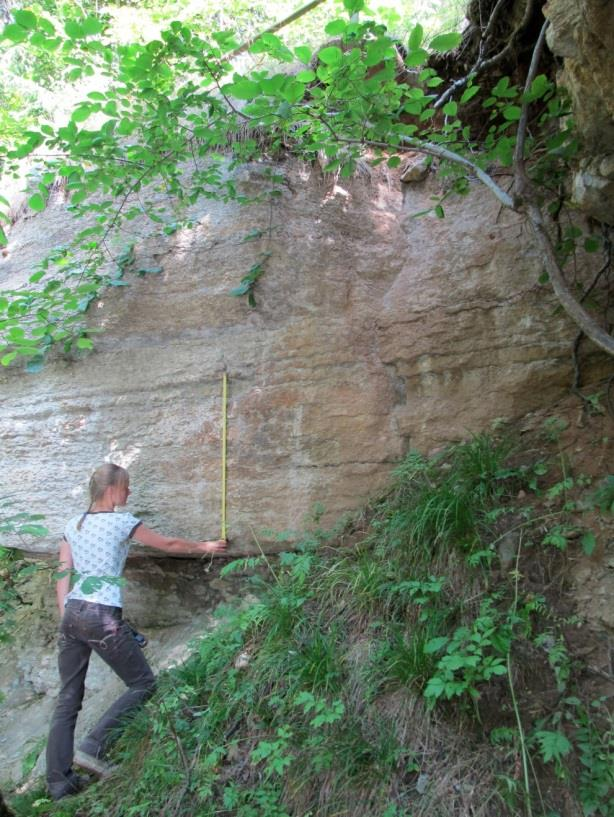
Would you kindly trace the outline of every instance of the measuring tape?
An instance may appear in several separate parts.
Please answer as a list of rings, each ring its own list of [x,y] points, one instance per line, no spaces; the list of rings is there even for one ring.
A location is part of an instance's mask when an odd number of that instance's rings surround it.
[[[226,515],[227,471],[227,399],[228,381],[227,372],[224,371],[222,377],[222,468],[221,506],[221,533],[220,538],[226,541]]]

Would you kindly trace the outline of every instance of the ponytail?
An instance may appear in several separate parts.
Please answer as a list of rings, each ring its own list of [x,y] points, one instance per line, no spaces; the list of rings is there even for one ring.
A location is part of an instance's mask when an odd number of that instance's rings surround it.
[[[90,503],[88,508],[77,524],[77,530],[80,530],[86,517],[95,503],[102,498],[107,488],[119,485],[127,485],[129,477],[127,471],[120,466],[110,463],[106,463],[96,469],[90,478],[89,485]]]

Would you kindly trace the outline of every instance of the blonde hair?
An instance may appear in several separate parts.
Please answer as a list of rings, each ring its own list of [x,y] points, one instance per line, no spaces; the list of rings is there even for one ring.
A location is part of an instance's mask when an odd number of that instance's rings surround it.
[[[83,515],[77,525],[77,529],[80,530],[84,520],[94,504],[103,497],[104,493],[108,487],[123,486],[127,486],[129,481],[129,476],[127,470],[122,467],[112,463],[104,463],[95,470],[90,479],[89,484],[90,504],[87,510]]]

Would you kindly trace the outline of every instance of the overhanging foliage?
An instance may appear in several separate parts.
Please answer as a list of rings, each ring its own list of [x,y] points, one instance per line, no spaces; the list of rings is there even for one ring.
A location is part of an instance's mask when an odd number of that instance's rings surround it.
[[[568,289],[560,264],[576,249],[577,239],[564,249],[553,246],[542,210],[552,197],[559,209],[567,169],[577,147],[565,102],[547,77],[534,70],[522,90],[505,77],[489,88],[476,71],[448,90],[429,62],[430,53],[454,49],[461,41],[458,33],[441,34],[425,42],[423,26],[416,24],[403,50],[381,23],[357,19],[364,6],[363,0],[343,0],[347,15],[330,21],[325,28],[326,45],[315,52],[305,45],[290,49],[271,31],[257,38],[248,49],[272,66],[243,73],[235,71],[229,56],[241,48],[230,31],[219,31],[206,40],[181,22],[173,22],[157,39],[144,44],[114,45],[105,35],[105,22],[91,14],[66,21],[61,32],[49,18],[20,9],[3,32],[3,44],[61,56],[67,83],[94,76],[100,84],[75,105],[69,120],[60,126],[45,124],[27,131],[19,144],[0,148],[6,171],[18,174],[24,161],[36,161],[36,181],[27,201],[33,211],[43,211],[54,184],[64,184],[70,196],[69,208],[82,224],[70,245],[54,249],[33,272],[27,287],[2,293],[0,299],[3,366],[24,357],[35,370],[52,344],[62,342],[67,351],[93,347],[84,313],[107,285],[125,285],[121,275],[131,264],[131,247],[119,249],[112,238],[134,218],[147,218],[153,231],[172,234],[186,217],[186,208],[203,198],[249,201],[236,190],[230,170],[238,164],[288,151],[308,161],[324,157],[324,171],[350,176],[366,150],[370,161],[396,167],[407,149],[436,157],[453,182],[432,209],[437,216],[445,217],[443,202],[448,195],[467,192],[469,178],[478,177],[504,206],[527,214],[542,248],[545,270],[562,305],[585,334],[610,355],[614,352],[614,339]],[[491,122],[486,140],[478,145],[463,111],[478,98]],[[495,165],[515,167],[516,196],[509,195],[488,171]],[[253,299],[257,278],[233,291]],[[534,135],[526,139],[528,106],[535,112]],[[594,237],[579,235],[589,252],[602,248]],[[275,195],[275,175],[267,195]],[[0,243],[8,240],[0,225]]]

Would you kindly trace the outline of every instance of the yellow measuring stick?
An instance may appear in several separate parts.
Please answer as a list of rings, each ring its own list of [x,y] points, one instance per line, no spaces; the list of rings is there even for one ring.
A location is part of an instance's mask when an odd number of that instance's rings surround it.
[[[226,540],[226,498],[227,476],[227,387],[228,383],[227,372],[224,370],[222,382],[222,476],[221,499],[221,533],[220,538]]]

